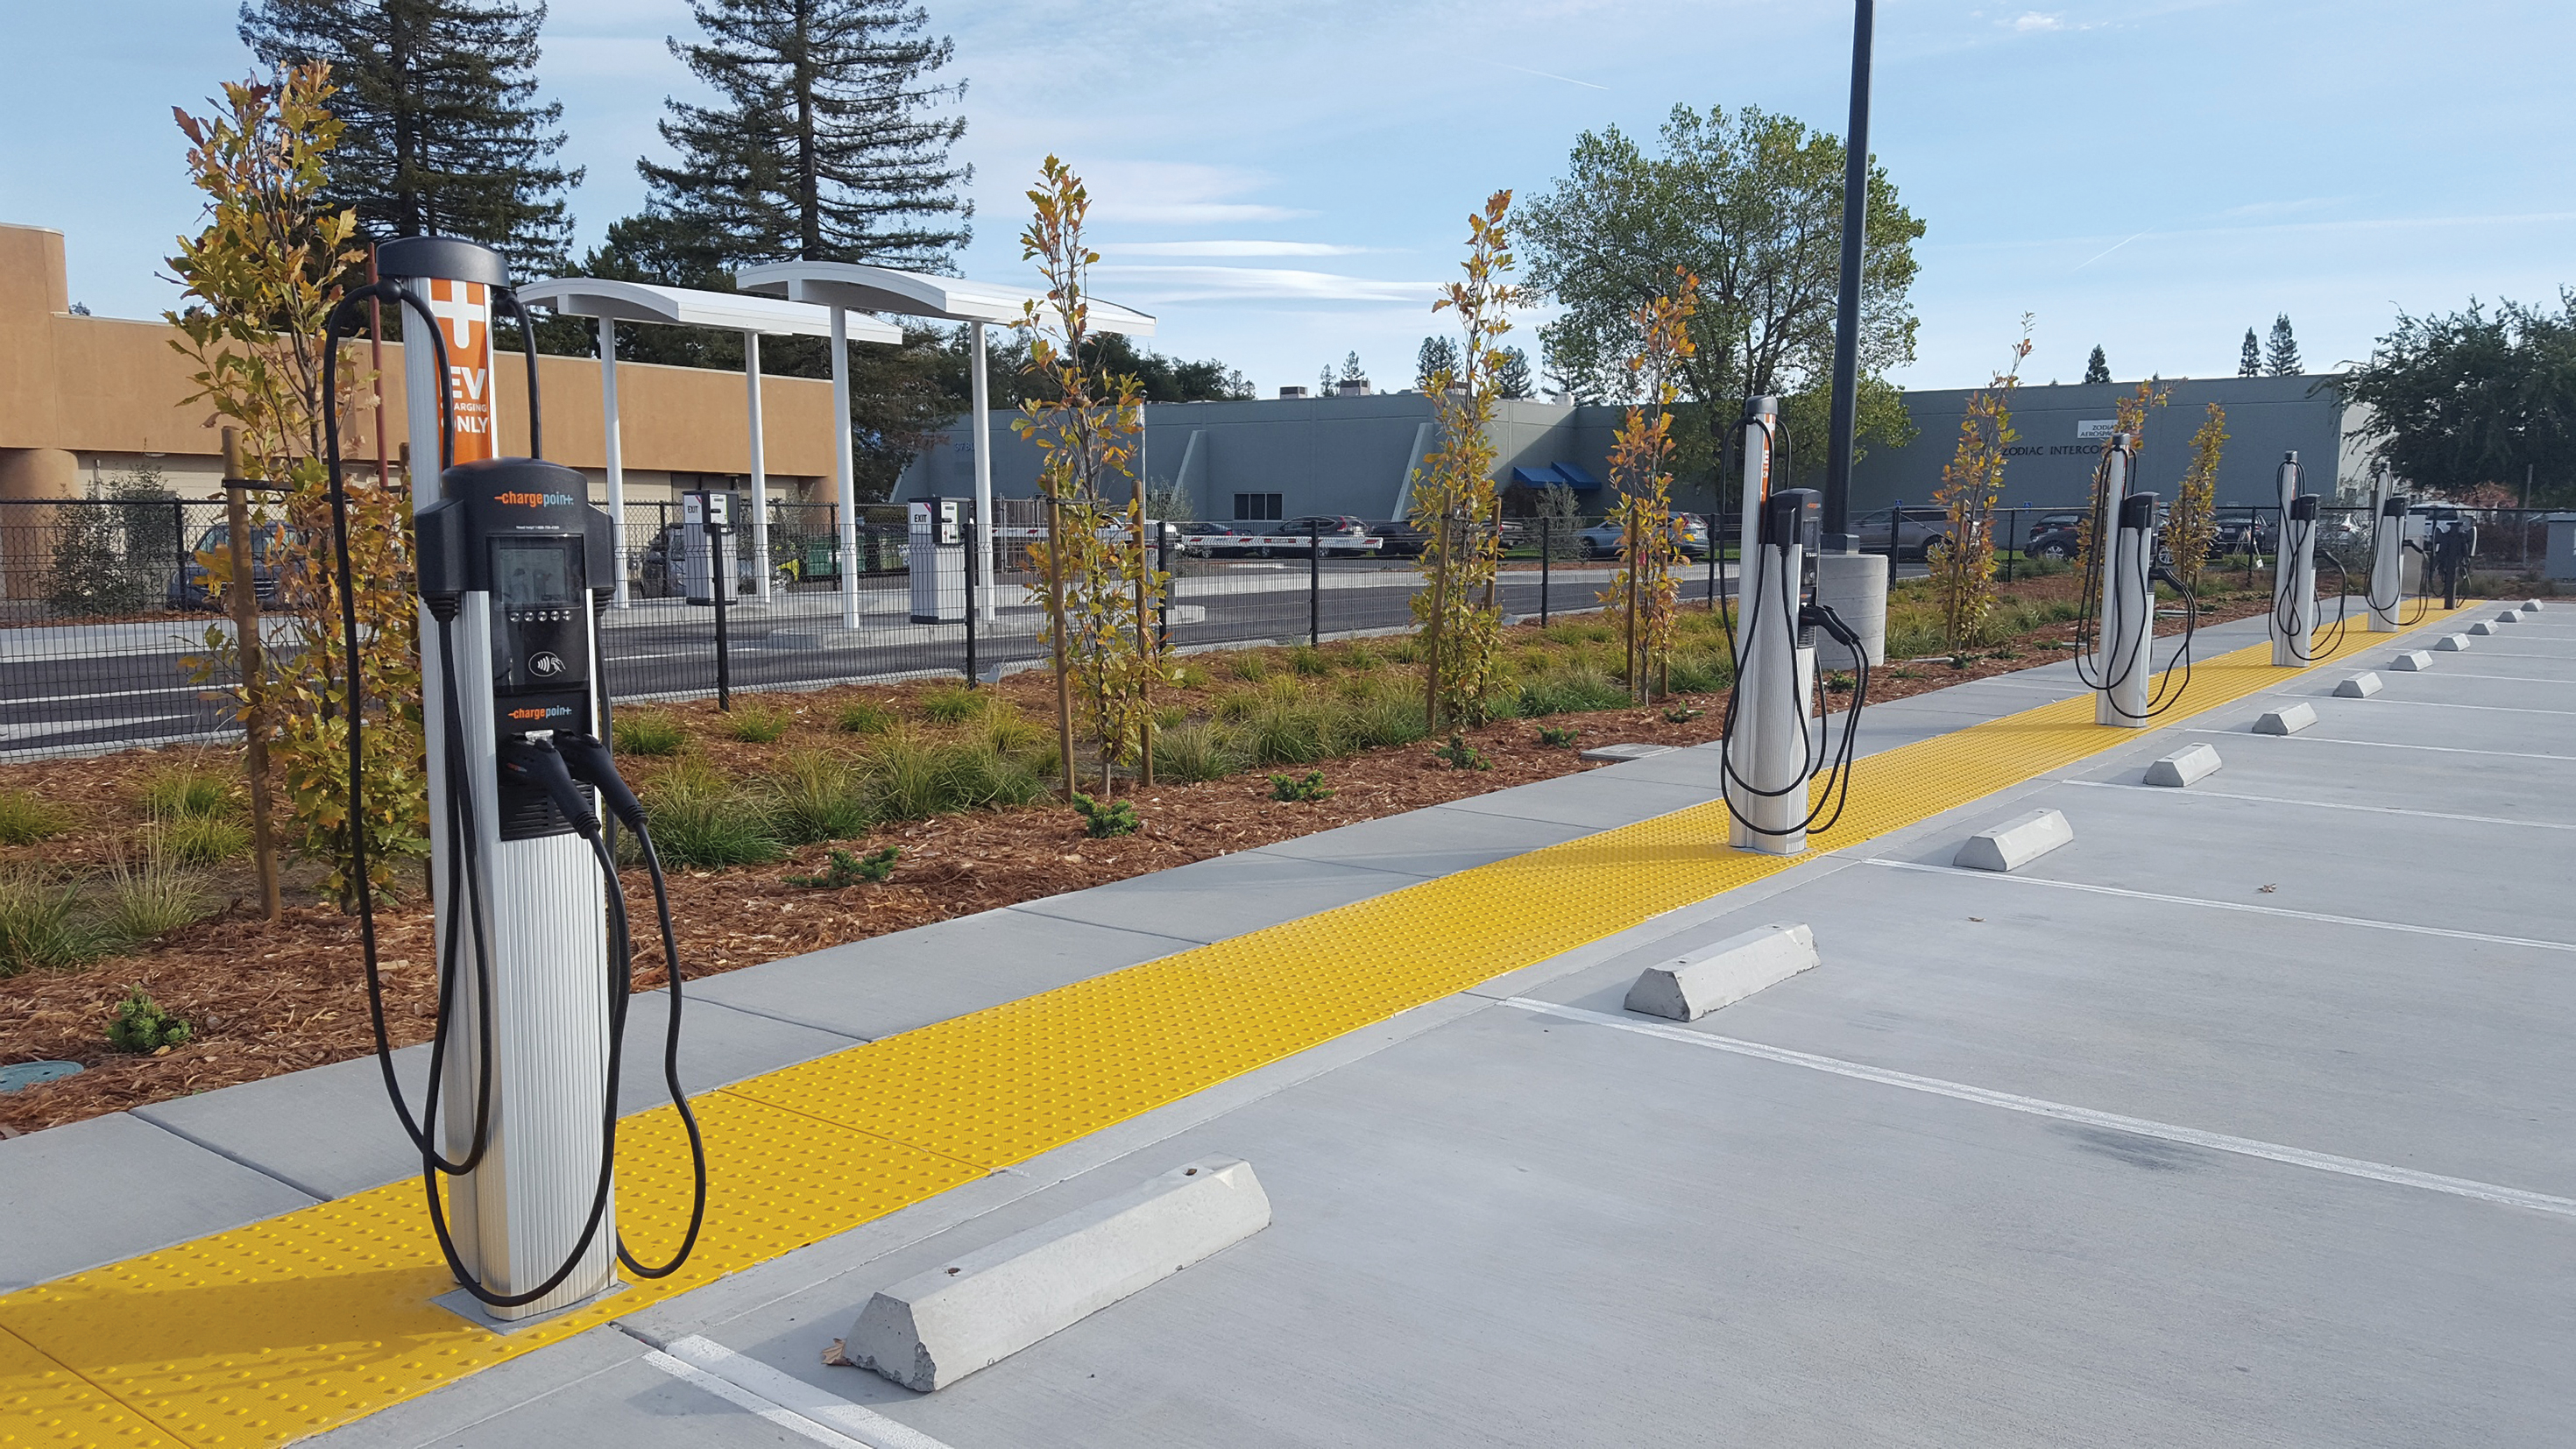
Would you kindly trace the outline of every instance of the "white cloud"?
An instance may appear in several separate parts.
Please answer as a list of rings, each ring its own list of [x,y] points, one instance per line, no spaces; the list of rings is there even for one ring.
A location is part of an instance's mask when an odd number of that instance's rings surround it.
[[[1207,225],[1297,220],[1315,215],[1313,211],[1259,204],[1203,202],[1160,202],[1128,200],[1105,195],[1094,185],[1090,219],[1102,222],[1166,225]]]
[[[1392,281],[1297,269],[1196,266],[1123,265],[1104,263],[1091,269],[1105,281],[1102,292],[1116,299],[1161,303],[1208,300],[1323,301],[1422,304],[1432,300],[1439,284],[1426,281]]]
[[[1360,254],[1378,249],[1336,244],[1271,240],[1209,240],[1100,243],[1099,250],[1106,256],[1202,257],[1337,256]]]
[[[2010,27],[2016,31],[2026,33],[2064,30],[2068,28],[2065,21],[2058,15],[2032,11],[2023,13],[2009,22]]]

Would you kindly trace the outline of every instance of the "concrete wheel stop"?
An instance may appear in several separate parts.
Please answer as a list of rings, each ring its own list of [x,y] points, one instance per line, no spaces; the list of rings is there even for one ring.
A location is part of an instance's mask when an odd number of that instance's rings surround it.
[[[2047,809],[2034,811],[1978,833],[1965,840],[1951,862],[1955,867],[2008,873],[2074,840],[2071,826],[2060,810]]]
[[[2467,632],[2470,636],[2491,637],[2501,632],[2494,621],[2480,620],[2469,625]]]
[[[1070,1212],[881,1290],[863,1307],[842,1346],[842,1359],[919,1392],[934,1391],[993,1364],[1268,1227],[1271,1207],[1248,1162],[1216,1156],[1177,1167],[1117,1196]]]
[[[2472,646],[2470,638],[2467,634],[2454,633],[2443,636],[2434,646],[2436,652],[2467,652]]]
[[[2382,682],[2376,673],[2365,671],[2345,678],[2338,682],[2333,692],[2338,698],[2366,698],[2381,692]]]
[[[2266,712],[2257,719],[2252,727],[2253,733],[2283,736],[2297,733],[2315,725],[2318,717],[2312,705],[2303,702],[2291,704]]]
[[[2392,672],[2423,672],[2432,668],[2434,661],[2430,652],[2418,650],[2402,652],[2392,657],[2387,666]]]
[[[1629,1011],[1688,1023],[1819,964],[1809,925],[1766,925],[1734,935],[1703,949],[1646,969],[1628,991],[1623,1005]]]
[[[2194,743],[2152,762],[2145,773],[2144,783],[2154,786],[2186,787],[2222,768],[2222,760],[2214,746],[2206,743]]]

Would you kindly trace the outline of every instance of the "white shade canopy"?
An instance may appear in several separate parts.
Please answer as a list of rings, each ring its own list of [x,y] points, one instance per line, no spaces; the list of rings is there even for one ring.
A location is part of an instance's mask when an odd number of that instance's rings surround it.
[[[521,301],[550,307],[559,313],[617,321],[693,326],[770,335],[829,336],[832,327],[828,309],[778,297],[719,292],[604,279],[572,277],[536,281],[514,289]],[[901,343],[901,328],[869,317],[852,317],[848,323],[851,340],[882,343]]]
[[[794,261],[746,267],[736,273],[737,284],[746,292],[767,294],[821,306],[956,321],[1015,324],[1022,320],[1026,305],[1034,300],[1043,310],[1046,294],[1020,286],[989,283],[848,263]],[[1156,320],[1148,314],[1094,298],[1088,302],[1088,321],[1093,330],[1141,337],[1153,335]]]

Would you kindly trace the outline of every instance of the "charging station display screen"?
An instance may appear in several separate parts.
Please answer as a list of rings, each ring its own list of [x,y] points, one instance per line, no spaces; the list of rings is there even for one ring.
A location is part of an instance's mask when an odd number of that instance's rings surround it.
[[[577,691],[588,687],[585,608],[581,597],[580,538],[495,538],[490,545],[492,660],[495,691],[507,695]]]

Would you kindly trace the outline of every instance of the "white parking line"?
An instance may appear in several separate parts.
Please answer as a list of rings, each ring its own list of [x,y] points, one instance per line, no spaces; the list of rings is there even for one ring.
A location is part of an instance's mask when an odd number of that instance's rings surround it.
[[[691,1334],[645,1354],[646,1362],[811,1441],[844,1449],[951,1449],[946,1444],[897,1421],[819,1389],[703,1337]]]
[[[2576,679],[2557,679],[2527,676],[2501,676],[2440,670],[2439,676],[2446,679],[2453,678],[2566,686],[2576,686]]]
[[[1875,857],[1862,857],[1862,864],[2016,885],[2048,888],[2373,929],[2576,954],[2576,943],[2516,937],[2306,911],[2286,908],[2133,890],[2123,888]]]
[[[2468,1179],[2457,1178],[2007,1093],[1738,1039],[1516,996],[1503,1003],[1526,1011],[1939,1096],[2031,1115],[2311,1169],[2576,1219],[2576,1200]]]
[[[2330,744],[2519,759],[2576,762],[2576,757],[2535,752],[2483,750],[2470,748],[2353,740],[2303,733],[2291,736],[2271,737],[2254,736],[2250,731],[2183,726],[2182,733],[2223,736],[2241,739],[2266,738],[2301,742],[2305,744]]]
[[[2576,715],[2576,711],[2483,705],[2441,701],[2391,699],[2382,696],[2370,700],[2371,705],[2393,705],[2419,707],[2432,707],[2561,716]]]
[[[2114,781],[2063,779],[2055,783],[2082,787],[2119,789],[2168,798],[2216,798],[2252,802],[2508,826],[2576,831],[2576,822],[2526,820],[2386,806],[2321,801],[2228,792],[2195,787],[2184,790]]]

